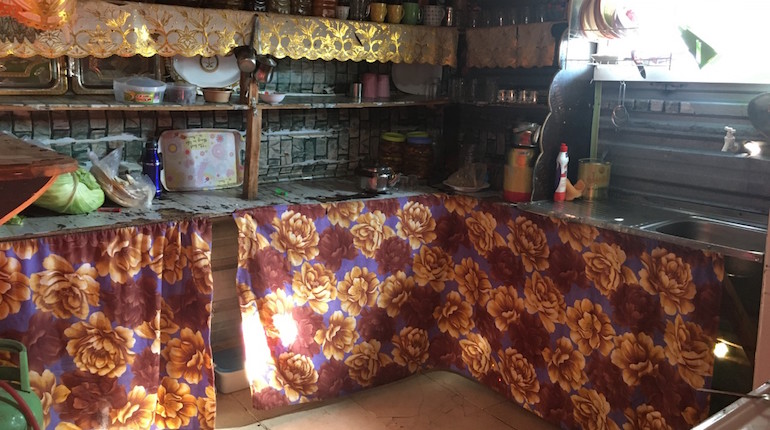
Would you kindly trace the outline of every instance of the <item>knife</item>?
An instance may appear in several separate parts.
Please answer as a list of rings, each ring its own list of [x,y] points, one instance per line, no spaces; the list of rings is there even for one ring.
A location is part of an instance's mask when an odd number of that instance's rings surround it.
[[[640,74],[643,79],[646,79],[646,71],[642,61],[637,55],[635,50],[632,50],[631,55],[632,59],[636,65],[638,70]]]

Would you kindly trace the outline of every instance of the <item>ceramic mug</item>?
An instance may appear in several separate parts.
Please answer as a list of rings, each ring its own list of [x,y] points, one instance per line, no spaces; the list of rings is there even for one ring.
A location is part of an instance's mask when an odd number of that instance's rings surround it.
[[[377,77],[377,98],[381,99],[390,97],[390,76],[386,74],[379,74]]]
[[[378,75],[374,73],[364,73],[362,76],[363,89],[362,94],[364,99],[373,99],[377,98],[378,82]]]
[[[370,0],[350,0],[350,11],[349,16],[351,20],[362,21],[366,20],[370,12]]]
[[[403,5],[404,10],[404,14],[402,22],[405,24],[414,25],[418,24],[420,21],[422,16],[420,7],[418,3],[412,2],[404,2]]]
[[[444,18],[445,10],[443,6],[433,5],[425,5],[424,15],[423,19],[425,24],[429,26],[440,26]]]
[[[376,2],[370,4],[370,17],[371,21],[375,22],[380,23],[384,22],[387,14],[387,3]]]
[[[404,9],[402,5],[391,4],[387,6],[387,20],[389,23],[396,24],[400,23],[404,16]]]
[[[346,20],[348,17],[350,11],[350,7],[348,6],[336,6],[335,10],[336,16],[336,18],[342,20]]]

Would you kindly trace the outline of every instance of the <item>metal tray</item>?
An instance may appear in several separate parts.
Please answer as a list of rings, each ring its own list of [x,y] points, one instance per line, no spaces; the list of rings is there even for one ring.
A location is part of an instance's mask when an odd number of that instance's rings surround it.
[[[139,75],[161,80],[161,72],[160,59],[158,55],[151,57],[134,56],[130,57],[111,56],[105,58],[89,57],[68,59],[69,73],[72,79],[72,89],[75,94],[113,94],[113,80],[121,77]]]
[[[65,93],[69,87],[65,73],[67,63],[63,58],[57,59],[49,59],[37,56],[28,58],[8,57],[0,59],[0,95],[28,95],[32,94],[43,95],[60,95]]]

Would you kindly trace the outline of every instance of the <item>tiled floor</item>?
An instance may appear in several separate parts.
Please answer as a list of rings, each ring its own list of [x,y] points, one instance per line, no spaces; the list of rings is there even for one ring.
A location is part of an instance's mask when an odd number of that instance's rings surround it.
[[[442,429],[527,430],[551,430],[557,428],[480,384],[450,372],[436,371],[413,376],[407,379],[354,394],[335,401],[296,406],[266,414],[251,408],[249,389],[233,393],[218,395],[216,427],[220,429],[263,430],[300,430],[304,429],[325,430],[358,430],[362,429],[381,430],[407,429],[414,430]]]

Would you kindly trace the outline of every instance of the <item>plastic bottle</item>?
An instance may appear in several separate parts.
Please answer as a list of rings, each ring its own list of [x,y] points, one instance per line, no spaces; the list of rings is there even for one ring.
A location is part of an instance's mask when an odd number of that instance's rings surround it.
[[[567,153],[568,149],[566,144],[562,142],[556,162],[557,166],[556,172],[557,180],[556,190],[554,194],[554,201],[559,202],[564,201],[566,197],[566,191],[567,173],[569,158]]]
[[[737,148],[734,134],[736,130],[729,126],[725,126],[724,129],[726,133],[724,140],[724,144],[721,151],[724,152],[735,152]]]
[[[161,166],[161,161],[158,152],[158,141],[151,137],[146,142],[142,162],[143,173],[149,177],[155,185],[156,192],[155,193],[155,198],[160,198],[162,191],[162,186],[160,178]]]

